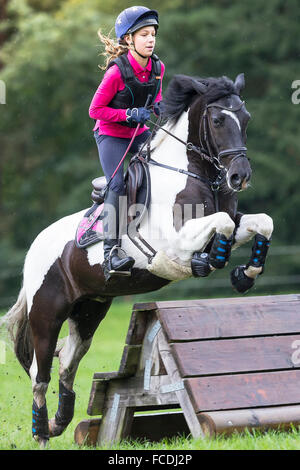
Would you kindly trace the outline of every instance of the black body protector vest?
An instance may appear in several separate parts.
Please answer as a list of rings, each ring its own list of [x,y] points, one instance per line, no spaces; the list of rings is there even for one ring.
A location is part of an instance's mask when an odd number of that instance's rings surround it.
[[[119,68],[123,80],[125,84],[125,88],[117,93],[112,100],[107,106],[117,109],[123,109],[144,107],[148,96],[150,94],[152,98],[151,99],[149,105],[153,104],[160,89],[161,81],[161,63],[157,55],[153,54],[151,57],[152,65],[150,77],[148,82],[141,82],[134,74],[133,69],[127,57],[127,54],[123,54],[114,60],[110,62],[107,69],[116,64]],[[123,121],[118,123],[131,128],[137,127],[138,123],[128,123]]]

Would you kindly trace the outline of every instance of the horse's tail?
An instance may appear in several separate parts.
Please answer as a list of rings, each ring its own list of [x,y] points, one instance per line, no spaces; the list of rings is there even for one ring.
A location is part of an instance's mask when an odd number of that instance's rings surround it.
[[[27,313],[27,302],[25,288],[23,286],[19,294],[17,301],[1,320],[1,324],[5,324],[9,332],[11,338],[14,344],[14,350],[17,358],[28,375],[29,375],[29,371],[33,358],[34,351],[30,326]]]

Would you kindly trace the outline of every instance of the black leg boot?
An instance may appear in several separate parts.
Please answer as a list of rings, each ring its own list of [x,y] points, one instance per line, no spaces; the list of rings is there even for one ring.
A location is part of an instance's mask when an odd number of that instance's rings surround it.
[[[119,230],[120,226],[119,215],[119,194],[114,191],[109,189],[106,194],[103,212],[104,215],[103,220],[104,233],[105,237],[104,244],[104,260],[103,267],[106,280],[108,280],[113,276],[127,276],[131,275],[131,269],[134,264],[135,260],[131,257],[126,256],[125,252],[121,249],[119,237]]]

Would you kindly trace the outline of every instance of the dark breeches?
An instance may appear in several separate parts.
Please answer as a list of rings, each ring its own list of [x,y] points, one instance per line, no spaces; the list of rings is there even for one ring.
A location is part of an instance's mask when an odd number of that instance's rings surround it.
[[[123,156],[130,142],[131,138],[121,138],[104,135],[99,135],[98,131],[94,131],[94,136],[97,144],[100,162],[106,179],[109,180]],[[124,160],[113,179],[110,185],[110,189],[121,195],[125,195],[124,174]],[[146,140],[150,136],[150,131],[147,130],[136,137],[130,149],[130,155],[138,152],[139,148]]]

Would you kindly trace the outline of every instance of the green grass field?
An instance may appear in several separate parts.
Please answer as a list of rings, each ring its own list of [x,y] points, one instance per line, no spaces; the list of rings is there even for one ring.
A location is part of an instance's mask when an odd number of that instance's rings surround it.
[[[131,313],[132,304],[126,303],[115,303],[98,329],[90,350],[80,364],[74,388],[77,396],[74,419],[62,436],[50,440],[49,449],[60,450],[78,450],[73,438],[75,428],[79,421],[89,418],[86,412],[89,397],[93,373],[118,370],[127,330]],[[8,342],[5,344],[5,359],[2,352],[0,360],[0,450],[19,449],[40,449],[33,440],[31,436],[31,409],[32,403],[31,382],[17,361]],[[296,450],[300,448],[300,431],[294,429],[290,432],[284,432],[274,431],[266,433],[256,432],[252,434],[246,432],[242,434],[203,440],[188,438],[179,438],[171,440],[165,440],[154,444],[147,442],[123,441],[113,449],[128,450],[143,450],[147,449],[164,450],[203,450]],[[48,388],[47,401],[49,417],[55,416],[58,400],[58,360],[56,357],[53,362],[52,379]],[[68,328],[64,326],[61,336],[66,336]]]

